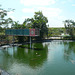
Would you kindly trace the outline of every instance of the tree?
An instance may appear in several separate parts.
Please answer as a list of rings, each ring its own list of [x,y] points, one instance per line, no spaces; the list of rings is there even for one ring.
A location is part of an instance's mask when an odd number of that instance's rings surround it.
[[[27,27],[23,24],[19,24],[19,21],[15,22],[17,21],[13,21],[12,24],[11,28],[14,29],[23,29]],[[24,42],[24,38],[26,37],[22,36],[16,36],[17,39],[19,43],[20,43]]]
[[[27,27],[32,28],[36,28],[40,29],[40,37],[43,38],[44,38],[45,35],[48,35],[48,29],[47,25],[48,21],[47,17],[45,17],[41,11],[37,11],[39,12],[35,12],[34,17],[29,19],[29,17],[26,21],[26,18],[23,24],[25,23]]]
[[[48,21],[47,17],[44,16],[42,12],[38,11],[40,12],[35,12],[33,23],[33,28],[39,28],[40,30],[40,34],[42,38],[46,35],[48,34],[48,30],[47,25]]]
[[[66,31],[73,39],[75,27],[75,22],[72,20],[65,20],[64,23],[66,30]]]
[[[32,28],[32,19],[28,18],[24,20],[26,21],[23,22],[23,25],[27,28]]]
[[[6,15],[7,17],[7,11],[1,8],[0,9],[0,26],[6,23],[6,22],[4,18]]]
[[[8,10],[2,9],[0,4],[0,26],[7,27],[8,27],[8,24],[12,23],[12,19],[11,18],[7,18],[6,20],[5,16],[6,17],[8,12],[13,11],[15,10],[10,8]]]

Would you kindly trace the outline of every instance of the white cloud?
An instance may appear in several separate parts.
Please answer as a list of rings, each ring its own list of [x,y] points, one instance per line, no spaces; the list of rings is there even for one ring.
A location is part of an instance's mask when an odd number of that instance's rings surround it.
[[[24,16],[22,17],[23,21],[28,18],[32,18],[28,16]]]
[[[64,4],[70,3],[74,1],[72,0],[62,0],[61,3]]]
[[[11,18],[16,21],[17,19],[14,15],[13,17],[14,12],[12,11],[11,11],[7,13],[7,17],[10,18]]]
[[[38,10],[40,10],[44,13],[43,14],[49,17],[54,17],[59,15],[62,11],[61,9],[57,8],[49,8],[43,7],[39,7]]]
[[[53,8],[41,7],[37,7],[35,8],[26,8],[22,9],[22,12],[27,13],[33,13],[38,11],[42,11],[44,15],[52,17],[54,16],[58,16],[62,11],[61,9],[57,8]]]
[[[64,4],[67,2],[65,1],[60,2],[63,4]]]
[[[16,17],[12,16],[9,16],[9,18],[11,18],[16,21],[17,21]]]
[[[67,0],[71,2],[74,0]]]
[[[56,8],[52,8],[40,7],[39,9],[43,12],[44,16],[46,16],[48,19],[49,27],[64,27],[63,21],[67,18],[63,16],[61,16],[61,15],[63,11],[61,10],[63,9]]]
[[[21,21],[21,23],[23,23],[25,19],[30,18],[32,17],[26,16],[22,16]]]
[[[37,6],[48,5],[56,3],[55,2],[55,0],[20,0],[20,3],[25,5],[26,6],[30,6],[39,5]]]
[[[49,26],[52,27],[64,27],[64,23],[62,22],[67,18],[63,16],[58,16],[56,17],[49,18]]]
[[[75,6],[75,4],[72,4],[72,6]]]
[[[15,12],[12,11],[8,12],[8,15],[10,15],[14,13]]]
[[[24,8],[23,10],[22,8],[22,12],[27,13],[32,13],[36,11],[32,8]]]
[[[54,28],[55,26],[58,27],[58,26],[61,27],[61,26],[64,26],[63,22],[62,22],[65,18],[64,16],[61,16],[62,10],[58,8],[49,8],[49,7],[45,7],[47,5],[55,4],[57,0],[20,0],[21,4],[24,4],[25,6],[35,6],[32,8],[32,7],[29,8],[30,7],[22,9],[22,12],[24,12],[26,15],[25,17],[22,17],[22,19],[25,19],[25,18],[30,18],[34,16],[34,12],[42,11],[45,17],[46,16],[48,19],[49,22],[48,22],[51,28],[52,25]],[[63,1],[62,3],[65,3],[65,1]],[[29,15],[28,15],[29,14]],[[28,16],[29,16],[29,17]]]
[[[0,10],[0,12],[3,12],[3,10]]]

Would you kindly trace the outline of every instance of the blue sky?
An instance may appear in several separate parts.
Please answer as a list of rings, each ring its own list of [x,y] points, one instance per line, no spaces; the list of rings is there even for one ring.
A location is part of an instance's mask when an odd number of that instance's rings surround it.
[[[20,21],[18,22],[23,23],[26,18],[30,18],[34,16],[34,12],[42,11],[44,16],[45,16],[49,19],[48,20],[49,27],[64,27],[64,25],[63,21],[67,19],[75,20],[75,0],[0,0],[0,4],[2,5],[2,8],[6,9],[11,8],[16,10],[14,12],[10,12],[8,13],[8,17],[12,18],[14,21]]]

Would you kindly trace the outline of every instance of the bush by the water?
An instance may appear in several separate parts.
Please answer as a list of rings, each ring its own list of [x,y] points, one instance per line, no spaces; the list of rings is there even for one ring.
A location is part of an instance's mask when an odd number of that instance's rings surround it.
[[[63,39],[69,39],[67,40],[71,39],[75,39],[75,36],[64,36]]]

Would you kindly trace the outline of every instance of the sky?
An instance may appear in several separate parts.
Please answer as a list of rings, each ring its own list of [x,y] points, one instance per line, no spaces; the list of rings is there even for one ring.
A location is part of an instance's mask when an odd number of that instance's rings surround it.
[[[13,13],[12,11],[8,13],[8,17],[12,18],[14,21],[19,21],[21,25],[23,23],[26,18],[32,18],[33,17],[35,12],[42,11],[43,15],[47,17],[48,21],[49,27],[64,27],[64,25],[63,21],[70,19],[71,20],[75,20],[75,0],[0,0],[0,5],[2,5],[1,8],[6,9],[10,8],[15,9]]]

